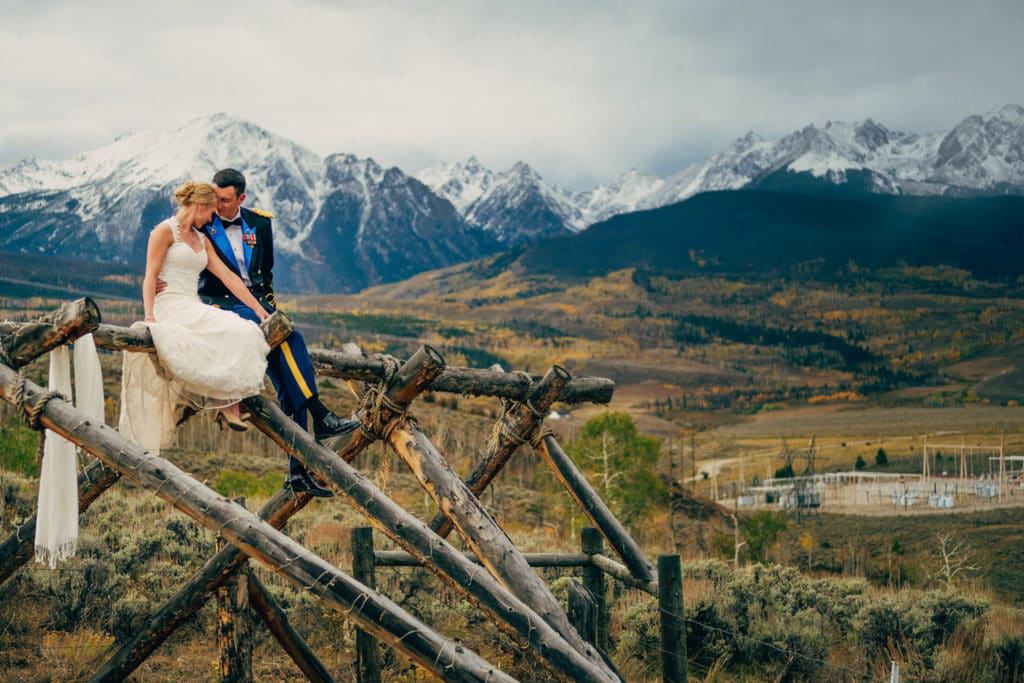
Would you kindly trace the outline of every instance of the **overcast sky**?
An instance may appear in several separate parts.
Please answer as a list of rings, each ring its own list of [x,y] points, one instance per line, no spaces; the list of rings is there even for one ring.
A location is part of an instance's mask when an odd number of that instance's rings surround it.
[[[615,176],[632,166],[664,175],[717,150],[751,129],[772,137],[810,123],[871,117],[892,127],[921,132],[946,128],[966,115],[1024,101],[1024,1],[832,2],[729,2],[559,1],[543,2],[316,2],[309,0],[194,2],[65,2],[0,0],[0,166],[29,155],[58,159],[106,143],[123,131],[179,125],[199,115],[223,111],[252,121],[321,153],[349,152],[414,171],[431,162],[475,155],[495,169],[525,159],[548,177],[575,188]]]

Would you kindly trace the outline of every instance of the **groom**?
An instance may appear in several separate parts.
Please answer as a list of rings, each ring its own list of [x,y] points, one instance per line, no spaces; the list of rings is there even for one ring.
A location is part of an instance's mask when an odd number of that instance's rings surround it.
[[[218,199],[216,212],[204,231],[220,257],[241,279],[269,313],[276,309],[276,301],[272,286],[274,255],[270,212],[241,207],[245,198],[246,180],[242,173],[233,169],[225,169],[217,172],[212,179]],[[282,410],[303,429],[307,429],[307,414],[312,414],[315,437],[319,440],[357,429],[358,421],[341,419],[319,401],[312,364],[302,335],[296,330],[279,346],[268,355],[268,373],[276,389]],[[259,322],[254,312],[230,293],[221,281],[204,270],[199,279],[199,294],[206,303],[229,310],[244,318]],[[334,494],[319,483],[298,460],[289,456],[289,471],[284,486],[294,492],[306,492],[318,497],[329,497]]]

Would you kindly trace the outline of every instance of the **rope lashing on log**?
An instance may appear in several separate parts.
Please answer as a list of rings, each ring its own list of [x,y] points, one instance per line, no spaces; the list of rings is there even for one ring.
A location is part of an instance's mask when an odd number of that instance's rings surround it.
[[[517,447],[528,444],[535,448],[539,447],[541,441],[546,435],[555,433],[549,428],[544,428],[542,423],[547,414],[535,405],[531,396],[528,392],[523,400],[505,397],[501,398],[502,410],[494,425],[489,445],[489,449],[497,448],[502,436],[515,443]],[[521,435],[516,427],[510,420],[511,413],[516,406],[523,406],[531,413],[536,420],[532,427],[525,435]],[[511,374],[523,378],[529,388],[534,383],[531,375],[524,371],[515,371]]]
[[[525,391],[519,393],[523,398],[521,402],[511,399],[503,404],[502,416],[497,421],[484,454],[464,481],[475,496],[480,496],[494,478],[499,474],[516,450],[524,443],[535,439],[539,443],[549,432],[540,427],[544,414],[564,391],[572,379],[568,371],[558,365],[554,365],[536,382],[526,373],[506,373],[522,387],[524,379],[530,382]],[[438,513],[429,526],[442,537],[446,537],[454,528],[444,513]],[[493,365],[488,372],[505,375],[500,365]]]
[[[384,373],[377,382],[365,381],[363,386],[361,406],[366,419],[359,421],[359,429],[372,441],[386,441],[394,429],[415,419],[409,414],[409,403],[402,404],[391,398],[389,394],[400,367],[399,361],[391,355],[380,354],[379,358],[384,362]]]
[[[46,443],[46,429],[39,424],[39,419],[47,402],[53,399],[69,400],[62,392],[47,390],[39,397],[38,402],[30,402],[26,400],[25,385],[25,379],[19,367],[18,372],[18,381],[14,389],[11,403],[24,424],[39,433],[36,456],[37,463],[41,463]],[[0,354],[0,363],[13,368],[10,357],[5,353]]]

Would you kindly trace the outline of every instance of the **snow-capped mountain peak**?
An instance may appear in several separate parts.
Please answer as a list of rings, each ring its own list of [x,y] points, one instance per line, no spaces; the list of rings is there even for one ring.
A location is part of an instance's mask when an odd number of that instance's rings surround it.
[[[416,175],[420,180],[438,194],[448,199],[460,213],[464,213],[471,204],[491,189],[496,174],[481,163],[474,155],[463,162],[444,162],[422,170]]]
[[[488,253],[495,245],[481,230],[470,228],[448,202],[434,195],[418,181],[393,168],[385,168],[372,159],[341,153],[322,158],[309,150],[249,122],[222,113],[195,119],[173,129],[141,131],[120,136],[106,145],[61,162],[29,158],[0,170],[0,233],[6,251],[36,251],[113,260],[139,260],[150,229],[173,212],[171,196],[175,185],[189,178],[208,180],[222,167],[239,168],[247,177],[246,205],[274,212],[274,251],[281,256],[274,282],[309,291],[347,291]]]

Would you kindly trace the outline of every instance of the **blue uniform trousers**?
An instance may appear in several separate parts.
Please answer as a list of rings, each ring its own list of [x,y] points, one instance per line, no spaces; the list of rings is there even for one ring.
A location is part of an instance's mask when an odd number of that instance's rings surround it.
[[[300,332],[295,329],[281,345],[271,351],[269,355],[267,372],[276,390],[281,410],[303,429],[307,430],[308,418],[307,401],[318,395],[312,363],[304,340]],[[254,311],[244,304],[238,303],[230,309],[239,316],[258,323],[259,319]],[[306,468],[297,460],[289,455],[289,475],[296,475],[304,472]],[[274,307],[263,298],[259,298],[260,302],[268,312],[274,312]]]

